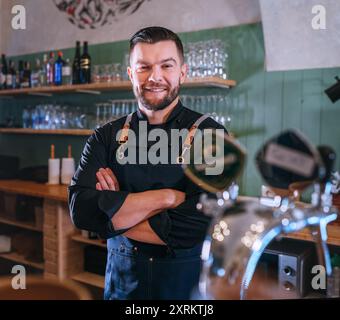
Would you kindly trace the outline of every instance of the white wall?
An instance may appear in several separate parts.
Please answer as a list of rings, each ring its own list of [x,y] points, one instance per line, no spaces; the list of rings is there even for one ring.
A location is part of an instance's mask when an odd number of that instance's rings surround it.
[[[268,71],[292,70],[316,68],[331,68],[340,66],[340,0],[260,0],[262,21],[263,26],[266,51],[266,65]],[[315,29],[312,25],[312,20],[319,17],[317,13],[312,14],[312,8],[317,5],[322,5],[325,10],[325,29]],[[317,18],[315,22],[321,22]]]
[[[4,35],[0,40],[4,51],[9,55],[14,55],[73,47],[76,40],[82,41],[87,40],[91,43],[101,43],[127,39],[140,28],[150,25],[159,25],[170,28],[176,32],[183,32],[222,27],[256,22],[260,20],[260,12],[258,0],[146,0],[136,12],[129,16],[123,16],[117,21],[94,30],[82,30],[69,22],[65,13],[59,11],[52,0],[26,0],[20,2],[25,6],[27,14],[27,30],[11,30],[11,9],[14,4],[18,4],[18,0],[0,0],[3,4],[3,10],[1,10],[1,17]]]

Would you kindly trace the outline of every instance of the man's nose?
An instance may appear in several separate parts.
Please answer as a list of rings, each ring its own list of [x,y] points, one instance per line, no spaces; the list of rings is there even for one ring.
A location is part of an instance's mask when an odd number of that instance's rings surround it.
[[[154,66],[152,69],[150,74],[148,78],[149,81],[158,82],[160,82],[162,79],[162,75],[161,68],[157,66]]]

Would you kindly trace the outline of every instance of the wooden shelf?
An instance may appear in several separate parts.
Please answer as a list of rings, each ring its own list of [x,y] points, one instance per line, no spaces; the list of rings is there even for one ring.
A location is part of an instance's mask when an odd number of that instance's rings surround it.
[[[17,227],[34,231],[42,232],[42,228],[40,228],[34,225],[34,223],[24,222],[23,222],[5,217],[4,216],[0,214],[0,223],[9,225]]]
[[[191,88],[204,87],[211,87],[230,88],[236,86],[236,81],[234,80],[227,80],[217,77],[208,77],[204,78],[195,78],[187,79],[183,85],[183,87]]]
[[[55,94],[68,93],[78,93],[99,94],[104,91],[127,90],[132,90],[131,81],[115,81],[117,82],[105,83],[95,83],[79,85],[72,85],[54,86],[48,87],[30,88],[7,90],[0,90],[0,96],[6,97],[10,97],[24,95],[42,95],[47,96]],[[208,77],[206,78],[197,78],[187,79],[183,86],[184,87],[192,88],[203,87],[215,87],[228,88],[232,87],[236,85],[236,81],[232,80],[226,80],[216,77]]]
[[[0,128],[0,133],[19,134],[40,134],[44,135],[48,134],[55,135],[63,135],[84,136],[90,136],[93,132],[93,130],[83,129],[57,129],[53,130],[47,129],[41,129],[21,128]]]
[[[29,181],[19,180],[0,180],[0,191],[25,195],[44,198],[54,200],[66,202],[68,198],[67,187],[66,185],[51,185]]]
[[[6,259],[12,261],[26,265],[33,267],[37,269],[44,270],[44,263],[33,262],[33,261],[28,260],[24,257],[14,252],[10,252],[12,253],[2,253],[0,254],[0,258]]]
[[[82,273],[72,276],[72,280],[75,280],[80,282],[86,284],[99,288],[104,288],[105,277],[93,273],[87,272],[82,272]]]
[[[327,243],[333,245],[340,246],[340,225],[333,224],[329,224],[327,228],[328,234],[328,238]],[[300,240],[313,241],[312,237],[307,227],[304,229],[298,232],[286,235],[283,237],[289,238],[296,239]]]
[[[89,244],[94,245],[105,248],[107,247],[106,243],[104,243],[100,240],[90,239],[86,238],[81,235],[74,235],[76,236],[72,236],[72,240],[85,244]]]

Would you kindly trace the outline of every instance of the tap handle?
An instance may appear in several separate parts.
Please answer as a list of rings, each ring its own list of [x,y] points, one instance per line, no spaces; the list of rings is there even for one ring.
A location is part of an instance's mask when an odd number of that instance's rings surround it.
[[[324,171],[323,169],[320,173],[319,180],[321,183],[325,183],[330,180],[332,171],[335,163],[336,158],[336,154],[334,150],[331,147],[327,146],[318,146],[317,148],[318,150],[324,165]]]

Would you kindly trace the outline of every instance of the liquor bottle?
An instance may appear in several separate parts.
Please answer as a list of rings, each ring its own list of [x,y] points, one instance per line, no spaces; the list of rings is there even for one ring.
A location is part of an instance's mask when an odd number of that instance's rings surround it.
[[[62,85],[62,76],[63,78],[62,72],[63,66],[65,63],[63,59],[62,60],[63,54],[60,50],[58,53],[58,58],[55,62],[54,67],[54,84],[57,85]]]
[[[3,82],[4,76],[2,71],[2,67],[3,65],[1,60],[0,62],[0,90],[4,89],[3,88]]]
[[[47,85],[49,86],[54,85],[54,53],[52,52],[50,52],[50,57],[46,65],[46,71]]]
[[[72,84],[79,84],[80,82],[80,57],[80,42],[78,41],[76,41],[76,49],[75,56],[73,61],[72,72]]]
[[[12,83],[12,79],[11,68],[12,62],[10,59],[8,65],[8,70],[6,76],[6,83],[7,89],[13,89]]]
[[[27,62],[26,65],[26,77],[28,80],[29,84],[29,88],[31,88],[31,75],[32,69],[31,71],[31,66],[30,62]]]
[[[23,81],[24,66],[24,62],[21,60],[19,60],[18,68],[17,73],[16,79],[17,81],[16,87],[19,88],[21,88],[21,85]]]
[[[41,86],[40,83],[40,72],[41,68],[40,59],[36,59],[35,67],[34,68],[31,73],[31,86],[33,87],[37,87]]]
[[[17,80],[16,79],[16,74],[15,65],[14,61],[9,60],[9,71],[7,77],[7,85],[9,89],[15,89],[16,87]]]
[[[0,81],[0,89],[7,89],[7,80],[8,68],[5,54],[2,54],[1,56]]]
[[[30,63],[26,61],[24,64],[23,76],[22,77],[21,88],[30,88],[31,86],[31,74]]]
[[[86,83],[90,83],[91,81],[91,58],[88,52],[88,43],[86,40],[84,43],[84,50],[80,60],[80,83],[84,84]]]
[[[71,85],[72,83],[72,76],[71,71],[70,60],[68,59],[67,58],[63,66],[62,71],[62,81],[63,85]]]
[[[39,80],[41,86],[46,86],[47,84],[47,68],[48,58],[47,54],[44,54],[43,57],[43,62],[40,69],[39,76],[40,79]]]

